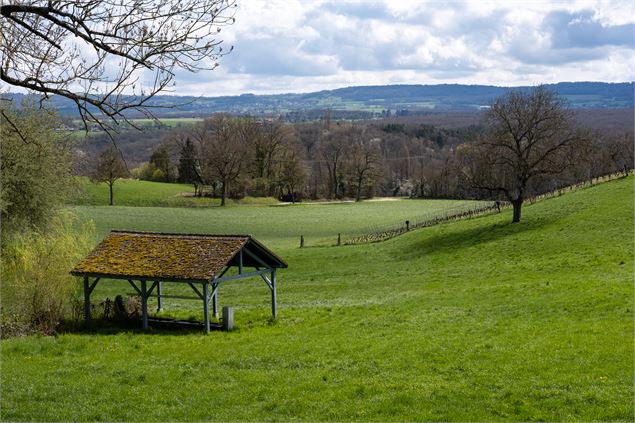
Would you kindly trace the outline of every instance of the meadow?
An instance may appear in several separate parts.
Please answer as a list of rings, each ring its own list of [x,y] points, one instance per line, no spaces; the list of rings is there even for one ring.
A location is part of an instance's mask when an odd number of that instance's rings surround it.
[[[221,287],[219,303],[236,307],[236,331],[214,333],[103,329],[50,336],[2,340],[2,420],[110,420],[407,421],[631,421],[635,418],[633,402],[633,176],[526,206],[521,224],[510,224],[510,212],[416,230],[384,242],[364,245],[297,249],[293,225],[300,225],[303,231],[336,231],[341,219],[363,226],[378,219],[400,220],[399,208],[419,204],[415,201],[350,204],[226,208],[223,216],[214,208],[72,207],[80,215],[94,219],[100,236],[113,225],[143,230],[251,232],[285,258],[290,268],[279,273],[279,319],[270,320],[268,288],[260,281],[243,281]],[[202,317],[199,302],[167,301],[165,315]],[[125,286],[105,283],[97,288],[96,297],[129,291]]]
[[[131,179],[119,179],[114,186],[114,201],[116,206],[177,207],[187,207],[219,205],[219,199],[193,197],[194,189],[192,184],[164,183]],[[104,206],[108,205],[109,197],[108,186],[104,183],[94,183],[85,177],[77,177],[79,189],[72,203],[80,205],[91,205]]]
[[[247,197],[241,200],[228,200],[226,207],[219,207],[219,200],[210,198],[196,198],[189,196],[193,190],[191,185],[162,183],[132,180],[117,181],[116,201],[117,207],[107,206],[108,194],[106,184],[95,184],[82,180],[85,194],[76,201],[77,206],[70,207],[83,219],[94,219],[96,226],[97,239],[101,239],[112,229],[130,229],[150,231],[197,233],[251,234],[275,247],[289,247],[299,245],[299,236],[304,234],[306,246],[327,246],[336,243],[338,233],[342,234],[342,239],[388,226],[403,224],[407,220],[429,218],[450,212],[471,209],[490,202],[451,200],[390,199],[391,201],[374,200],[355,203],[351,201],[335,202],[308,202],[292,204],[278,202],[275,198],[257,198]]]

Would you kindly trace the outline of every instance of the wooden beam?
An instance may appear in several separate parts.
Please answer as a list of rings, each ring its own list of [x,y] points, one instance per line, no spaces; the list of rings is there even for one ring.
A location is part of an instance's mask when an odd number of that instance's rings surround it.
[[[223,277],[214,279],[214,282],[218,284],[229,281],[234,280],[242,279],[260,275],[271,272],[274,269],[269,268],[250,272],[244,273],[237,275]]]
[[[193,283],[189,282],[188,283],[188,284],[192,289],[199,297],[201,299],[205,298],[203,296],[203,295]]]
[[[209,304],[209,283],[204,281],[203,286],[203,294],[204,320],[205,332],[208,333],[210,332],[210,327]]]
[[[101,273],[70,273],[74,276],[84,277],[84,276],[101,278],[105,278],[113,280],[128,280],[132,279],[140,281],[142,280],[151,281],[159,280],[155,277],[144,277],[133,275],[112,275]],[[163,282],[190,283],[201,283],[209,279],[193,279],[171,278],[159,278]]]
[[[146,296],[147,297],[149,298],[151,294],[158,285],[158,281],[154,281],[148,290]]]
[[[179,299],[196,300],[201,300],[202,298],[198,296],[189,296],[175,295],[161,294],[161,298]],[[158,298],[158,295],[148,295],[148,298]]]
[[[162,303],[163,296],[162,293],[162,282],[158,281],[156,281],[158,285],[157,286],[157,296],[156,294],[157,300],[157,312],[159,312],[163,310]]]
[[[230,266],[226,266],[221,273],[217,276],[215,277],[219,278],[223,276],[230,268]]]
[[[89,278],[85,275],[83,280],[84,286],[84,293],[85,311],[84,309],[85,315],[85,322],[87,323],[89,322],[91,318],[91,313],[90,296],[91,293],[89,283]]]
[[[219,290],[215,289],[211,297],[213,309],[213,313],[215,318],[217,318],[219,317],[218,308],[218,291]]]
[[[277,317],[277,303],[276,282],[276,271],[274,268],[271,273],[271,282],[272,286],[271,290],[272,302],[272,314],[274,319],[278,318]]]
[[[271,290],[273,288],[271,280],[266,276],[263,274],[259,275]]]
[[[138,294],[138,295],[143,296],[141,289],[139,289],[136,285],[133,280],[129,279],[126,280],[129,282],[129,283],[135,290]]]
[[[89,290],[89,294],[92,293],[100,279],[101,278],[97,277],[94,282],[90,285]]]
[[[141,294],[142,302],[142,327],[144,330],[148,329],[148,315],[147,304],[148,294],[146,282],[147,281],[143,280],[141,282],[141,288],[142,296]]]

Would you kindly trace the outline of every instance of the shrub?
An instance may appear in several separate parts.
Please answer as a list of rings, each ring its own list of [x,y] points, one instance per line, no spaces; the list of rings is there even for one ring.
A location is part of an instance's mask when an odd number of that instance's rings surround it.
[[[63,318],[72,316],[73,300],[79,295],[81,285],[68,273],[79,259],[89,251],[94,239],[94,226],[92,222],[80,224],[72,213],[67,210],[55,214],[47,231],[35,231],[16,234],[5,243],[1,260],[2,292],[2,337],[13,336],[37,332],[51,334],[57,329]]]
[[[57,206],[63,203],[66,197],[78,188],[71,177],[72,155],[72,141],[63,132],[57,130],[59,123],[55,114],[49,110],[40,109],[29,100],[24,102],[19,109],[4,109],[0,117],[0,218],[2,222],[2,240],[9,234],[31,228],[44,229]]]

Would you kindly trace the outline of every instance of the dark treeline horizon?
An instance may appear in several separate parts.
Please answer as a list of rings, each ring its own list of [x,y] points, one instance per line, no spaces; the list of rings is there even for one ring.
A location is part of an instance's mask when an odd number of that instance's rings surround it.
[[[425,198],[483,198],[483,194],[472,189],[462,175],[456,152],[460,145],[473,143],[484,134],[483,112],[458,112],[350,121],[333,119],[327,111],[320,119],[311,122],[291,123],[278,119],[216,114],[195,125],[172,128],[150,128],[141,133],[128,131],[119,135],[115,140],[135,178],[157,181],[193,183],[198,195],[239,197],[247,196],[272,196],[283,200],[320,199],[361,199],[376,196],[407,196]],[[575,113],[577,124],[585,131],[587,141],[576,166],[558,175],[535,181],[530,188],[536,194],[564,185],[633,167],[633,109],[610,109],[592,110],[576,109]],[[104,136],[92,135],[80,149],[83,159],[78,162],[78,174],[89,174],[91,161],[85,158],[97,156],[111,142]],[[191,143],[189,157],[182,156],[186,142]],[[184,170],[188,160],[194,165],[192,171]]]

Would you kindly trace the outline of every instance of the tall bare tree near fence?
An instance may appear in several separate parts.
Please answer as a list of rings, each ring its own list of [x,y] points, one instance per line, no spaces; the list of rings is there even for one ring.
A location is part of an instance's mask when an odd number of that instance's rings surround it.
[[[574,163],[575,145],[583,139],[574,124],[574,117],[564,100],[541,85],[529,91],[512,91],[495,100],[486,114],[485,121],[488,131],[484,138],[472,145],[463,146],[460,152],[464,172],[473,187],[495,196],[502,196],[513,204],[513,222],[519,222],[521,218],[521,209],[526,196],[531,195],[530,183],[535,177],[558,174]]]
[[[73,101],[85,124],[93,121],[105,129],[112,129],[121,119],[126,120],[125,112],[136,111],[151,116],[148,100],[171,86],[177,70],[196,71],[216,68],[217,60],[225,54],[218,36],[222,26],[233,24],[234,0],[147,0],[125,1],[114,0],[60,1],[31,0],[27,1],[5,1],[0,4],[0,79],[8,84],[27,89],[45,96],[60,95]]]

